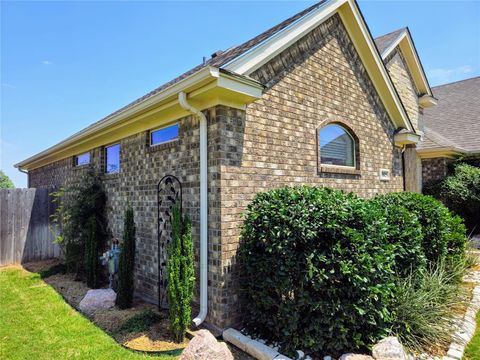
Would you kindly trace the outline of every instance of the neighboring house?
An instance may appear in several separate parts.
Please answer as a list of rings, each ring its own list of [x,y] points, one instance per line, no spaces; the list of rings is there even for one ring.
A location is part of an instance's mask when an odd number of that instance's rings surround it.
[[[422,160],[423,183],[427,184],[430,182],[439,180],[447,175],[449,163],[460,156],[475,157],[480,157],[480,76],[465,80],[439,86],[433,88],[434,93],[438,100],[438,106],[424,112],[423,119],[425,130],[425,135],[423,141],[419,143],[418,152]]]
[[[133,205],[137,230],[137,247],[135,286],[136,294],[154,302],[158,297],[159,255],[162,260],[165,240],[157,213],[158,200],[164,200],[163,193],[158,194],[157,185],[162,177],[171,173],[180,180],[183,190],[183,209],[192,217],[198,273],[200,313],[195,321],[199,324],[206,315],[208,322],[221,328],[242,323],[235,269],[242,213],[257,192],[281,186],[304,184],[327,186],[354,192],[365,198],[380,193],[407,190],[419,191],[420,162],[415,148],[422,134],[421,114],[424,108],[436,104],[433,97],[408,30],[402,29],[374,41],[354,0],[331,0],[318,3],[239,46],[213,54],[207,61],[56,145],[15,165],[28,172],[30,187],[52,187],[72,183],[89,167],[102,173],[102,180],[108,196],[108,217],[110,229],[114,236],[121,238],[123,213],[128,203]],[[161,274],[160,292],[164,291],[164,278]]]

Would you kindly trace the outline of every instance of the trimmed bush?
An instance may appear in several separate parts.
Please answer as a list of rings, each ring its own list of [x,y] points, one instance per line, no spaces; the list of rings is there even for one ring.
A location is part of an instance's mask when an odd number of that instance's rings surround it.
[[[385,207],[392,206],[403,207],[411,214],[415,215],[418,219],[421,226],[421,231],[423,239],[422,244],[425,255],[430,265],[436,264],[445,260],[450,263],[463,259],[465,252],[467,240],[465,227],[461,218],[453,215],[441,202],[431,196],[427,196],[415,193],[403,192],[399,193],[390,193],[378,196],[373,201],[380,206]]]
[[[130,308],[133,300],[134,286],[134,280],[133,276],[134,272],[135,256],[135,235],[136,231],[135,227],[133,210],[130,206],[125,213],[124,224],[123,241],[119,258],[118,281],[116,304],[120,309]]]
[[[168,282],[167,287],[169,306],[170,329],[173,337],[177,342],[183,341],[186,330],[191,320],[191,302],[193,297],[194,283],[195,283],[193,245],[192,235],[191,222],[187,215],[183,217],[178,206],[172,208],[172,238],[167,247],[168,256],[167,269]]]
[[[386,204],[373,198],[370,202],[378,206],[383,215],[387,225],[387,230],[386,235],[388,243],[393,245],[395,260],[395,269],[397,274],[401,279],[407,276],[413,271],[420,272],[426,269],[427,261],[423,247],[423,242],[422,227],[416,215],[407,210],[405,207],[395,204]]]
[[[381,206],[392,206],[403,207],[409,212],[417,217],[420,223],[423,240],[422,244],[426,258],[431,265],[443,260],[446,256],[448,251],[449,235],[449,223],[451,216],[447,208],[437,200],[432,197],[414,193],[402,192],[400,193],[389,193],[378,196],[373,200]]]
[[[292,354],[295,349],[302,349],[314,354],[320,352],[334,355],[366,347],[385,335],[392,320],[390,310],[395,288],[394,256],[395,246],[387,241],[387,226],[382,212],[376,204],[364,201],[353,195],[326,188],[303,187],[283,188],[257,194],[248,208],[243,226],[239,251],[240,279],[245,316],[244,322],[249,332],[260,337],[281,343],[285,352]]]
[[[91,216],[87,222],[86,226],[87,226],[86,232],[84,236],[86,237],[85,242],[85,266],[86,280],[87,286],[93,288],[97,288],[99,284],[99,272],[100,268],[99,263],[99,242],[97,236],[97,226],[96,221],[94,216]]]

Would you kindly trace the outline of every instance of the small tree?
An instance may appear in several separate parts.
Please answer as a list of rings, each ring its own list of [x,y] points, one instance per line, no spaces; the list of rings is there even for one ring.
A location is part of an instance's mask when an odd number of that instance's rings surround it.
[[[106,195],[103,189],[100,179],[93,169],[91,169],[73,183],[52,193],[53,198],[52,202],[56,209],[54,214],[50,217],[52,225],[50,228],[55,238],[53,241],[59,244],[65,256],[65,262],[68,272],[75,272],[78,279],[83,279],[85,271],[85,242],[88,236],[88,228],[87,223],[90,217],[94,217],[97,225],[96,229],[97,235],[96,237],[99,243],[98,248],[103,249],[107,230],[105,212]]]
[[[87,227],[85,237],[85,263],[86,281],[88,286],[92,288],[97,288],[99,284],[99,278],[98,274],[99,270],[99,246],[97,226],[96,220],[94,216],[91,216],[87,223]]]
[[[10,178],[1,170],[0,171],[0,189],[3,189],[14,188],[14,185]]]
[[[173,337],[177,342],[181,342],[184,338],[185,332],[191,320],[191,303],[193,296],[195,278],[194,273],[192,232],[191,227],[191,222],[187,215],[182,216],[180,209],[175,206],[172,213],[172,238],[167,248],[168,256],[167,270],[168,278],[168,283],[167,287],[169,304],[170,329]]]
[[[123,242],[119,260],[118,279],[118,283],[116,303],[119,308],[123,309],[130,308],[133,300],[134,282],[133,276],[135,259],[135,226],[133,209],[129,206],[125,213],[123,238]]]

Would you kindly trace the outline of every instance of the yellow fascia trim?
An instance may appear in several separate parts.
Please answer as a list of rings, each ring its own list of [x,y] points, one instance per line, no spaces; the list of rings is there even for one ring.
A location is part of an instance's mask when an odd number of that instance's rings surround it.
[[[443,157],[450,158],[455,158],[465,153],[458,149],[452,148],[438,148],[436,149],[424,149],[426,150],[419,149],[418,148],[417,153],[421,159],[427,159]]]
[[[146,101],[113,115],[111,118],[89,127],[54,146],[15,165],[19,169],[30,170],[118,141],[129,136],[163,126],[169,125],[184,117],[192,115],[179,106],[177,99],[178,92],[183,91],[187,92],[189,101],[202,111],[217,105],[222,105],[245,110],[246,105],[256,100],[262,96],[263,88],[260,84],[250,80],[226,74],[214,68],[207,68],[177,86],[177,84],[154,96],[154,101],[151,97]]]

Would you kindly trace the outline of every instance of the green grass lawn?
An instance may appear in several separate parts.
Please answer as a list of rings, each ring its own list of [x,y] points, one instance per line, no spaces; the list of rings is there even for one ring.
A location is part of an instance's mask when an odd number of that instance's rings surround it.
[[[480,360],[480,310],[477,314],[476,320],[477,322],[477,326],[475,334],[468,346],[465,352],[463,359],[466,360]]]
[[[174,359],[174,356],[149,356],[132,352],[124,348],[99,328],[68,305],[54,289],[41,280],[38,274],[28,272],[22,269],[9,267],[0,269],[0,359],[26,359],[30,360],[45,359],[142,359],[150,358],[165,359]]]

